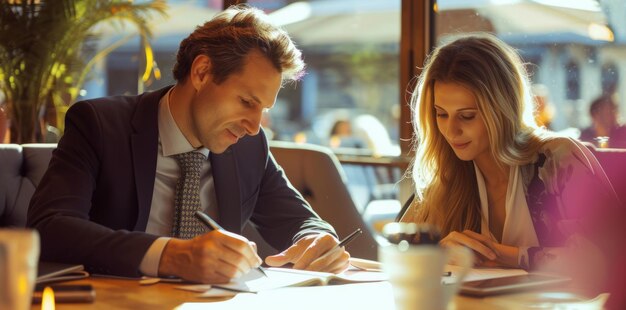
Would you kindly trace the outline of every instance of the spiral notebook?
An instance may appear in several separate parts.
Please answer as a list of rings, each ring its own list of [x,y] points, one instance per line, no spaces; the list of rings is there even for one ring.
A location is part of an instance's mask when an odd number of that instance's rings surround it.
[[[89,276],[88,272],[84,270],[84,266],[79,264],[69,264],[46,262],[39,262],[37,279],[36,284],[42,284],[73,280],[85,278]]]

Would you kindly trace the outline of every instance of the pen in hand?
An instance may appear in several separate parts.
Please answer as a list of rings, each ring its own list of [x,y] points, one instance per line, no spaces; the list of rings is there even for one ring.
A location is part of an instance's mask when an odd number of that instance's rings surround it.
[[[321,256],[324,256],[338,248],[344,247],[346,246],[362,233],[362,230],[359,228],[353,232],[349,235],[343,239],[336,245],[331,249]]]
[[[343,247],[348,245],[348,244],[362,233],[362,230],[359,228],[339,242],[336,247]]]
[[[323,258],[327,256],[332,252],[339,248],[344,247],[346,246],[362,233],[362,229],[358,228],[356,230],[349,235],[343,239],[336,245],[316,259],[318,260]]]
[[[201,211],[196,211],[195,214],[196,218],[199,220],[209,228],[213,230],[224,230],[222,227],[209,216]],[[257,267],[257,270],[266,277],[267,277],[267,275],[262,268],[261,266]]]

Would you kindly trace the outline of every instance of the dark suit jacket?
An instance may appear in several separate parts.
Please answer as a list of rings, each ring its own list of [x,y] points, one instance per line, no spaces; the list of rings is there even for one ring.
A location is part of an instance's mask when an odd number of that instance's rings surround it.
[[[41,260],[84,264],[90,272],[132,276],[139,276],[138,267],[144,255],[157,236],[145,233],[153,194],[158,146],[158,102],[170,87],[137,96],[110,97],[80,102],[70,108],[66,117],[65,133],[53,155],[48,169],[32,198],[28,214],[27,225],[38,230],[41,237]],[[247,136],[221,154],[211,153],[210,157],[220,217],[219,222],[227,230],[240,234],[243,226],[249,219],[268,243],[277,249],[285,249],[305,234],[322,231],[334,233],[332,227],[318,217],[298,192],[290,184],[270,153],[265,135],[261,132],[258,136]]]

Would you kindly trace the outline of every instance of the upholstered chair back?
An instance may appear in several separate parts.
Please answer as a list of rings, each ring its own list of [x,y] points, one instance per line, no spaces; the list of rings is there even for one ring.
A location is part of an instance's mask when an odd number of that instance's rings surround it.
[[[12,144],[0,144],[0,227],[23,227],[26,222],[26,216],[29,203],[36,187],[39,183],[48,166],[51,157],[52,151],[56,148],[56,144],[26,144],[22,145]]]

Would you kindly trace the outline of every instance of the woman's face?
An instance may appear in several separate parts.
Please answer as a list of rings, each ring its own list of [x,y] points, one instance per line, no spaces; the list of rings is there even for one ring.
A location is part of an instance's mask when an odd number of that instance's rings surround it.
[[[452,148],[459,159],[466,161],[474,160],[482,155],[490,156],[487,130],[482,117],[478,110],[476,99],[474,95],[471,91],[460,84],[455,83],[435,82],[434,89],[434,106],[436,113],[436,118],[438,129]]]

